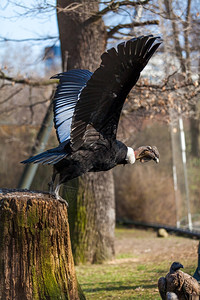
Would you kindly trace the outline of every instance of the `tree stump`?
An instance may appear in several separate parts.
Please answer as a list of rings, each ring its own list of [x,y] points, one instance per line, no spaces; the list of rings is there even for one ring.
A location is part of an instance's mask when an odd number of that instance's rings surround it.
[[[72,300],[85,298],[77,282],[72,254],[69,230],[67,209],[65,205],[55,200],[48,194],[41,193],[24,190],[8,190],[4,189],[0,191],[0,299],[8,300],[45,299],[67,299]]]

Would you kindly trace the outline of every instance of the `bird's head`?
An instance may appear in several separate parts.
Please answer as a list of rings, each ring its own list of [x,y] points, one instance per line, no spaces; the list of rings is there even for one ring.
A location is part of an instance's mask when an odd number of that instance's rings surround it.
[[[170,273],[172,273],[180,269],[180,268],[184,268],[184,267],[181,263],[177,262],[173,262],[170,268]]]
[[[135,153],[136,160],[138,160],[143,163],[143,162],[147,162],[151,160],[154,160],[157,164],[159,161],[160,156],[158,150],[156,146],[141,146],[134,151]]]

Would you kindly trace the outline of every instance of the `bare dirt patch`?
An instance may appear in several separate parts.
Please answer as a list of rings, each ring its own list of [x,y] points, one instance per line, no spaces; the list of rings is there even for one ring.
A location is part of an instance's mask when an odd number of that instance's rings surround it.
[[[134,256],[137,260],[141,260],[142,263],[149,262],[157,262],[157,263],[168,260],[170,263],[174,261],[179,261],[186,264],[188,263],[191,264],[195,259],[197,262],[198,253],[197,255],[199,241],[197,240],[173,235],[169,235],[167,238],[163,238],[157,237],[157,232],[150,230],[130,229],[125,231],[122,229],[116,229],[116,239],[115,244],[116,256],[120,257],[120,255]],[[132,257],[129,259],[133,259]],[[126,258],[127,260],[130,258]]]

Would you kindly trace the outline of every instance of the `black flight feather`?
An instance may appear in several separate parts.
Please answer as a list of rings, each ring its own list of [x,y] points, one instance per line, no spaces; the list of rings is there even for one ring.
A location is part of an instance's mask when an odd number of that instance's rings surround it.
[[[81,147],[84,143],[84,134],[87,124],[92,124],[95,129],[107,138],[116,138],[116,131],[118,124],[121,111],[125,100],[128,94],[137,81],[141,72],[149,60],[160,44],[158,37],[151,36],[142,36],[136,39],[133,39],[125,43],[118,44],[117,51],[113,48],[104,53],[101,57],[102,61],[101,65],[93,74],[80,94],[80,98],[75,107],[74,113],[71,126],[71,146],[74,151]],[[76,129],[78,120],[80,125],[78,129]],[[153,43],[157,40],[156,44]],[[83,116],[83,111],[85,112]]]

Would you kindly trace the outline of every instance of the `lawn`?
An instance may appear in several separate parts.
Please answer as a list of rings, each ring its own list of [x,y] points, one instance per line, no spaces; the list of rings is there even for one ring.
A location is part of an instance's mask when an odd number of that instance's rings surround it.
[[[170,235],[168,238],[158,238],[155,232],[151,230],[125,229],[121,228],[116,230],[116,235],[115,244],[116,254],[114,259],[103,264],[97,265],[81,265],[76,267],[77,276],[87,300],[108,299],[120,299],[124,300],[131,299],[160,299],[157,287],[157,281],[160,276],[164,276],[168,271],[170,266],[173,261],[180,261],[185,267],[184,271],[193,275],[197,265],[197,255],[198,241],[196,240],[180,237]]]

